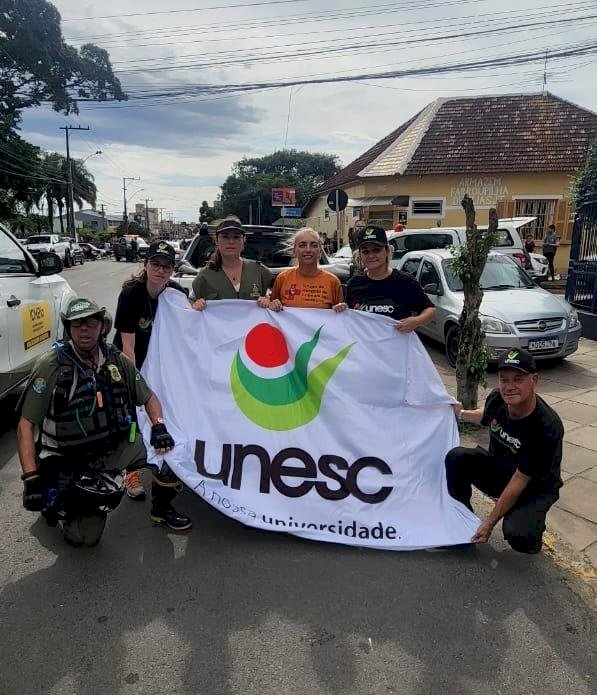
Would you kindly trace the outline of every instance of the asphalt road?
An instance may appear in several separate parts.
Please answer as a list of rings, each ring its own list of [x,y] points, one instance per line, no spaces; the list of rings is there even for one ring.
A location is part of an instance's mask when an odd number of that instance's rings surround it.
[[[149,505],[125,500],[111,517],[103,541],[96,549],[76,550],[64,545],[57,532],[21,507],[21,485],[12,431],[15,399],[0,404],[0,691],[0,695],[114,695],[118,694],[175,695],[388,695],[532,694],[589,695],[597,692],[595,616],[570,588],[571,579],[546,556],[526,557],[510,551],[496,534],[491,544],[480,548],[442,552],[391,553],[307,542],[282,535],[247,530],[207,507],[189,492],[183,494],[178,506],[194,518],[195,528],[188,536],[177,536],[151,526],[148,519]],[[130,264],[101,261],[64,271],[73,288],[113,310],[120,282],[133,270]]]

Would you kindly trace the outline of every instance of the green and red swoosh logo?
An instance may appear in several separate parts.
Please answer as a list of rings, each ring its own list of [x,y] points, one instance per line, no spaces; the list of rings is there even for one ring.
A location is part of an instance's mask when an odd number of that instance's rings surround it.
[[[308,364],[319,340],[322,328],[321,326],[309,341],[302,344],[296,352],[293,369],[284,375],[268,378],[254,373],[245,363],[239,349],[232,362],[230,376],[231,389],[237,405],[247,418],[264,429],[285,431],[298,428],[313,420],[319,413],[326,386],[355,343],[346,346],[335,355],[321,362],[309,371]],[[290,356],[285,336],[277,327],[262,323],[251,329],[245,338],[244,346],[247,357],[258,366],[267,369],[275,369],[289,364]]]

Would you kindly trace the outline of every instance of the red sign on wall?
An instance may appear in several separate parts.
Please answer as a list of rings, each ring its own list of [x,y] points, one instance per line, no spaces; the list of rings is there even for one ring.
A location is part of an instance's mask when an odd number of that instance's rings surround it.
[[[287,206],[292,207],[296,205],[296,192],[294,188],[272,188],[272,206]]]

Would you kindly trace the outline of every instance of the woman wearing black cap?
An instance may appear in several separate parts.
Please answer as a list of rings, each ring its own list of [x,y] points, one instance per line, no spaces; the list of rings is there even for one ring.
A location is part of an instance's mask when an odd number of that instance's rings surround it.
[[[396,328],[399,332],[408,333],[433,320],[435,313],[435,309],[416,279],[405,273],[390,267],[391,249],[387,242],[386,232],[381,227],[369,226],[363,230],[358,247],[366,275],[352,277],[348,282],[346,301],[349,308],[379,314],[397,320]]]
[[[167,242],[155,241],[149,247],[143,270],[124,282],[119,296],[115,320],[116,333],[114,342],[140,370],[146,357],[154,319],[157,311],[159,295],[168,287],[182,292],[186,295],[187,291],[177,283],[170,280],[174,271],[175,251]],[[182,487],[172,472],[165,465],[161,473],[153,476],[151,518],[154,522],[163,524],[175,530],[185,530],[191,528],[191,519],[175,512],[170,503],[176,493],[177,488]],[[145,491],[142,484],[140,471],[136,470],[126,473],[125,484],[127,494],[130,498],[141,501],[145,499]]]
[[[208,301],[220,299],[234,299],[255,300],[261,306],[270,306],[266,294],[273,281],[273,277],[269,269],[256,261],[242,258],[241,254],[244,248],[245,231],[241,223],[236,218],[227,218],[220,223],[216,231],[215,250],[206,266],[200,270],[192,285],[194,298],[193,307],[198,310],[205,309]]]

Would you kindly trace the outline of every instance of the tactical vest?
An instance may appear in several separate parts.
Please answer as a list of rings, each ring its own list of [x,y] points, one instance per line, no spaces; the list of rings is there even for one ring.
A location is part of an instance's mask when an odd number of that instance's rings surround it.
[[[43,449],[63,454],[85,454],[110,453],[127,437],[131,421],[135,419],[136,412],[125,377],[122,354],[111,345],[101,346],[106,361],[96,372],[81,362],[69,344],[57,347],[59,362],[57,381],[52,396],[49,410],[43,422],[40,445]]]

